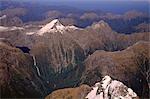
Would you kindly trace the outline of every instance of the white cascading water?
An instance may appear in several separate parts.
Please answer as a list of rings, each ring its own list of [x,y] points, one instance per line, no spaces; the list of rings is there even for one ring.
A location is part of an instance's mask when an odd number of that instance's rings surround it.
[[[37,67],[36,59],[34,55],[32,55],[34,63],[34,65],[36,68],[38,75],[41,76],[41,75],[38,65]]]

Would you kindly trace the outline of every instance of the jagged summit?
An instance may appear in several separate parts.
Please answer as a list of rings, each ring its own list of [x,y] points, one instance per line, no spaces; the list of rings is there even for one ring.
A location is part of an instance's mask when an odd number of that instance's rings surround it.
[[[50,23],[46,24],[43,28],[41,28],[37,34],[39,35],[43,35],[44,33],[48,33],[48,32],[52,33],[59,32],[62,34],[67,30],[74,30],[79,29],[77,27],[73,26],[65,26],[62,24],[61,23],[58,19],[56,19],[52,20]]]
[[[38,34],[41,35],[42,35],[47,32],[61,32],[61,34],[64,29],[66,27],[62,25],[58,19],[55,19],[53,20],[49,23],[44,26],[44,27],[39,30]]]
[[[100,21],[92,24],[92,28],[95,29],[103,29],[108,28],[106,29],[111,29],[109,25],[107,24],[109,23],[107,23],[103,20]]]
[[[49,27],[49,29],[57,29],[65,27],[60,23],[61,22],[57,19],[54,19],[54,20],[47,24],[45,27]]]
[[[109,98],[114,99],[131,99],[135,98],[137,99],[137,94],[134,92],[133,91],[131,88],[129,88],[121,82],[116,80],[111,79],[111,77],[107,75],[107,76],[104,77],[101,82],[96,83],[92,90],[91,91],[86,97],[86,99],[111,99]]]

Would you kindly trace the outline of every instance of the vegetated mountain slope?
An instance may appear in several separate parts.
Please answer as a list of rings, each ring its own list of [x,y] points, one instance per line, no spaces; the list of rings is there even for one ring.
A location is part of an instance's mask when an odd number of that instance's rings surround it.
[[[134,45],[122,51],[111,52],[101,51],[102,50],[98,51],[95,52],[86,59],[84,63],[85,69],[85,71],[83,71],[83,74],[81,78],[82,83],[89,84],[87,85],[92,85],[102,78],[103,76],[108,75],[115,79],[116,79],[122,82],[129,87],[135,92],[136,92],[138,96],[148,98],[148,92],[149,88],[148,87],[148,83],[149,79],[146,80],[146,76],[142,75],[144,74],[142,73],[144,68],[147,68],[145,72],[149,71],[149,58],[150,60],[149,53],[149,43],[147,42],[139,42]],[[140,65],[137,63],[143,63],[142,65],[140,64]],[[137,58],[137,56],[139,57],[140,55],[140,58]],[[143,59],[140,59],[141,58]]]
[[[131,45],[132,45],[138,41],[143,40],[147,41],[148,39],[148,33],[136,33],[131,35],[127,35],[119,34],[115,32],[110,28],[108,24],[103,21],[98,22],[100,23],[95,23],[91,26],[85,29],[78,28],[74,26],[64,26],[58,21],[60,20],[53,20],[53,21],[47,24],[40,29],[35,29],[35,31],[33,27],[30,28],[33,28],[32,34],[28,34],[29,29],[25,27],[21,28],[22,27],[14,27],[6,29],[9,31],[2,31],[0,32],[0,36],[7,39],[11,42],[16,46],[20,46],[20,47],[24,46],[29,48],[33,50],[32,53],[37,54],[43,55],[43,51],[41,48],[45,49],[47,57],[43,56],[44,58],[40,58],[41,56],[37,58],[44,61],[48,66],[50,63],[55,72],[56,71],[61,71],[61,69],[67,67],[69,64],[74,66],[75,65],[81,62],[85,59],[85,55],[87,56],[91,54],[97,50],[116,51],[125,49],[126,48]]]
[[[36,69],[33,64],[33,60],[32,57],[27,54],[25,54],[20,50],[11,45],[11,44],[3,39],[1,39],[0,44],[0,76],[1,98],[25,98],[29,97],[36,98],[42,97],[45,93],[46,94],[47,89],[44,85],[44,82],[38,77],[36,73]]]
[[[81,76],[80,69],[77,68],[79,64],[81,64],[83,60],[84,62],[85,56],[84,50],[73,40],[73,39],[66,35],[64,35],[64,31],[67,29],[71,29],[73,28],[63,26],[58,20],[53,20],[53,21],[44,26],[40,29],[34,32],[34,33],[30,35],[26,35],[26,40],[30,40],[31,39],[31,43],[33,45],[29,48],[31,49],[30,54],[33,58],[36,65],[38,69],[38,75],[44,80],[51,90],[57,89],[58,88],[62,88],[66,86],[72,86],[79,82],[79,76]],[[27,39],[29,37],[30,39]],[[58,83],[61,82],[63,83]]]
[[[75,69],[76,67],[78,71],[81,71],[83,67],[78,67],[80,66],[79,64],[83,62],[85,58],[85,52],[87,56],[93,53],[94,51],[102,49],[111,51],[120,50],[124,49],[129,46],[140,40],[148,40],[147,33],[142,33],[130,35],[124,35],[118,34],[111,30],[111,29],[108,24],[103,21],[100,22],[96,24],[94,24],[86,29],[82,29],[78,28],[74,30],[68,31],[70,30],[64,30],[66,26],[63,26],[63,32],[60,28],[56,28],[63,25],[58,24],[54,24],[58,26],[51,26],[55,28],[51,28],[42,35],[40,35],[36,34],[36,42],[32,49],[31,48],[31,53],[35,56],[37,63],[38,66],[40,70],[43,75],[42,76],[46,79],[49,84],[53,84],[55,82],[55,85],[49,85],[57,89],[66,86],[71,85],[78,84],[78,80],[80,77],[80,75],[82,73],[76,72],[75,73]],[[71,74],[74,74],[74,75],[71,80]],[[63,83],[56,83],[61,81],[65,82]],[[51,79],[56,79],[57,77],[57,81],[53,80]],[[56,73],[58,74],[54,76],[55,72]],[[45,27],[41,28],[44,29]],[[74,83],[72,81],[73,79]]]
[[[69,31],[75,28],[74,26],[70,26],[66,27],[61,25],[58,20],[53,20],[55,21],[51,23],[47,23],[49,24],[44,26],[40,29],[36,28],[36,29],[31,26],[28,27],[26,26],[21,29],[18,27],[11,31],[12,27],[7,28],[7,30],[4,30],[0,32],[0,36],[7,39],[11,42],[18,48],[22,49],[22,50],[26,48],[30,50],[30,55],[34,60],[34,64],[36,64],[38,73],[38,77],[39,75],[42,79],[44,83],[45,81],[47,86],[48,85],[51,91],[52,90],[58,88],[62,88],[62,87],[75,85],[79,80],[79,76],[81,76],[80,69],[78,66],[85,58],[85,54],[83,49],[72,39],[68,36],[63,34],[63,31],[69,30]],[[33,28],[32,35],[28,32]],[[63,28],[60,27],[62,26]],[[61,82],[63,83],[58,83]]]
[[[88,93],[91,89],[88,85],[81,85],[81,86],[73,88],[69,88],[61,89],[55,91],[48,95],[45,99],[84,99]]]
[[[94,98],[90,98],[95,95],[95,99],[97,97],[102,97],[105,99],[107,94],[107,97],[111,96],[112,97],[126,97],[130,98],[133,97],[138,99],[137,95],[141,98],[148,98],[149,89],[148,87],[148,83],[149,79],[148,78],[146,82],[146,77],[142,73],[144,68],[148,68],[147,71],[143,71],[146,73],[149,69],[148,65],[149,66],[148,62],[149,58],[150,58],[148,54],[149,50],[149,43],[147,42],[139,42],[134,45],[122,51],[110,52],[101,51],[97,51],[90,56],[85,60],[84,65],[81,65],[81,68],[85,66],[85,70],[81,72],[83,73],[83,74],[81,78],[81,85],[80,86],[76,88],[71,88],[59,89],[53,92],[46,97],[46,99],[61,98],[68,99],[66,98],[79,99],[83,99],[86,97],[90,99]],[[93,92],[89,87],[87,91],[86,89],[88,88],[82,87],[83,85],[82,84],[86,84],[91,86],[95,84],[94,88],[93,86]],[[107,79],[105,78],[106,74],[113,78],[111,79],[115,79],[117,80],[113,80]],[[98,84],[97,82],[101,81],[101,80],[103,81]],[[137,63],[145,63],[141,65]],[[122,85],[122,83],[126,85],[127,86]],[[139,59],[142,57],[143,60]],[[102,80],[103,76],[105,79]],[[100,94],[105,94],[104,96]],[[109,87],[110,88],[105,88],[105,87]],[[88,96],[87,92],[88,93],[90,94]],[[91,90],[91,94],[90,92],[89,90]],[[136,92],[137,96],[135,94]],[[108,91],[106,90],[109,89]]]
[[[77,75],[74,74],[74,69],[78,67],[76,66],[81,63],[85,58],[84,50],[75,42],[71,39],[70,38],[65,36],[58,32],[53,34],[49,33],[41,37],[42,36],[37,37],[37,38],[34,45],[31,50],[31,54],[35,57],[37,64],[41,73],[41,77],[48,82],[48,84],[53,88],[57,88],[72,85],[77,82],[78,82],[78,79],[73,77]],[[79,75],[80,75],[80,73],[76,74]],[[72,82],[73,79],[74,83]]]
[[[142,40],[147,41],[149,40],[149,36],[148,38],[149,32],[140,33],[136,33],[128,35],[116,33],[117,32],[113,31],[107,23],[103,21],[99,21],[101,22],[95,23],[91,26],[88,27],[84,29],[77,29],[74,31],[68,32],[71,37],[83,48],[86,53],[86,55],[91,54],[95,51],[97,50],[101,50],[112,51],[122,50],[132,45],[138,41]]]
[[[98,23],[93,24],[92,26],[85,29],[81,29],[76,27],[75,29],[68,26],[64,26],[57,20],[53,20],[53,21],[49,23],[37,32],[38,33],[34,35],[39,35],[41,36],[36,36],[36,41],[42,43],[47,46],[51,45],[51,49],[56,49],[53,51],[59,50],[54,47],[59,46],[65,47],[61,45],[63,45],[64,43],[66,49],[69,43],[69,45],[71,45],[81,47],[80,49],[84,49],[84,53],[85,51],[87,56],[88,55],[92,53],[96,50],[100,50],[101,49],[111,51],[121,50],[141,40],[148,40],[148,33],[142,33],[130,35],[124,35],[118,34],[111,29],[108,24],[103,21],[101,21]],[[59,54],[63,53],[61,52],[57,53]],[[67,30],[70,28],[72,30]],[[39,43],[35,44],[38,45],[38,44]],[[54,45],[55,44],[57,45]]]
[[[34,56],[36,54],[40,54],[42,55],[44,51],[45,50],[48,54],[49,52],[49,56],[47,53],[46,55],[52,58],[47,58],[50,59],[51,59],[50,63],[54,65],[53,67],[54,71],[58,72],[59,71],[58,67],[60,66],[65,67],[70,64],[72,64],[72,65],[79,62],[83,61],[85,58],[83,49],[75,42],[71,39],[67,37],[63,36],[59,33],[57,34],[47,35],[44,37],[40,37],[34,42],[36,42],[33,47],[32,46],[31,52]],[[42,48],[44,49],[42,51],[41,47]],[[38,58],[40,58],[39,56]],[[41,50],[41,53],[40,51]]]
[[[90,28],[82,29],[78,29],[74,31],[68,32],[69,33],[68,35],[73,39],[83,48],[87,55],[88,54],[93,52],[97,49],[102,49],[103,46],[102,37],[96,30],[89,27]],[[100,27],[98,28],[103,30],[105,29],[105,25],[104,27]],[[112,31],[110,30],[108,30],[110,33],[111,35]],[[101,22],[100,21],[100,26],[101,24],[102,23],[103,25],[103,22]],[[107,31],[104,33],[102,34],[108,33]]]

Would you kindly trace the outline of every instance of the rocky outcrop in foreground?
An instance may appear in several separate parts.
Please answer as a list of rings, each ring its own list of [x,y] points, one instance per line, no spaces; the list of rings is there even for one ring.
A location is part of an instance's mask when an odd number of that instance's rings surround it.
[[[93,87],[89,87],[88,85],[82,85],[78,87],[74,88],[68,88],[57,90],[53,92],[44,99],[139,99],[136,93],[130,88],[129,88],[121,82],[116,80],[114,80],[109,76],[105,76],[100,82],[96,83]]]
[[[57,90],[53,92],[44,99],[84,99],[85,97],[91,89],[88,85],[81,85],[81,86],[74,88],[68,88]]]
[[[111,79],[111,77],[109,76],[105,76],[102,80],[101,82],[96,83],[92,90],[90,91],[86,97],[88,99],[138,99],[137,94],[134,92],[133,91],[131,88],[129,88],[122,83],[122,82],[115,80]]]

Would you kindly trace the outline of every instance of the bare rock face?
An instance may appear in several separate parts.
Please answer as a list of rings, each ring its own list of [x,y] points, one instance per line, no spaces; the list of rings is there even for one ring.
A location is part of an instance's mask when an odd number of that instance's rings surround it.
[[[138,43],[137,43],[133,46],[126,49],[127,50],[113,52],[97,51],[86,59],[84,64],[85,66],[85,70],[81,79],[83,84],[84,83],[90,85],[92,85],[98,81],[96,80],[101,80],[103,76],[108,75],[109,75],[113,78],[118,80],[122,82],[129,87],[135,92],[136,92],[138,96],[147,98],[148,96],[148,84],[146,78],[147,77],[143,75],[142,70],[141,68],[148,67],[148,62],[149,58],[148,54],[149,50],[148,48],[149,44],[146,42],[140,42]],[[141,57],[145,60],[140,60],[140,59],[136,57],[140,55]],[[143,65],[140,65],[136,63],[143,63]],[[142,56],[141,55],[141,53],[143,53]]]
[[[133,91],[131,88],[129,88],[121,82],[116,80],[114,80],[109,76],[105,76],[102,80],[101,82],[96,83],[91,91],[90,91],[86,97],[88,99],[138,99],[138,97],[136,93],[134,92]]]
[[[1,94],[1,98],[21,98],[26,98],[24,97],[33,98],[40,97],[45,94],[46,89],[41,82],[41,80],[39,79],[34,71],[35,71],[33,65],[32,57],[31,57],[27,54],[25,54],[20,50],[7,43],[0,41],[0,80]]]

